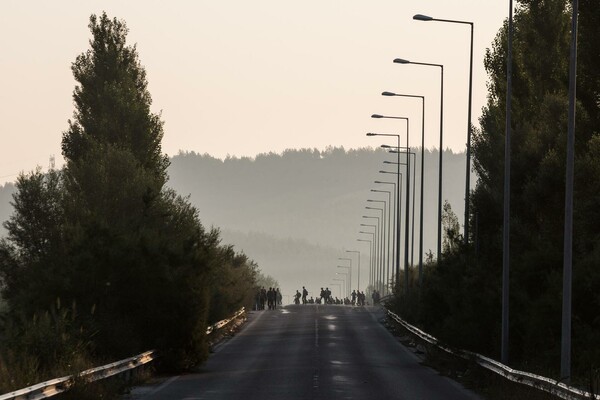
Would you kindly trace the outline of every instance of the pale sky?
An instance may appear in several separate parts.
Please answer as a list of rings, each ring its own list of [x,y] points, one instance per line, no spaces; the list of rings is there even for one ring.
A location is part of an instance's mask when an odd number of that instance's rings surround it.
[[[182,149],[217,156],[248,156],[291,148],[339,146],[350,148],[381,145],[380,139],[366,138],[365,132],[406,133],[403,121],[370,119],[372,113],[409,117],[411,122],[411,145],[420,145],[421,121],[420,101],[411,99],[382,97],[382,90],[426,96],[426,148],[439,147],[439,68],[391,63],[398,56],[412,61],[445,64],[444,146],[460,152],[465,147],[467,124],[469,25],[413,21],[412,15],[419,13],[441,18],[475,22],[473,120],[476,125],[486,98],[486,76],[483,66],[484,55],[509,11],[506,0],[335,0],[212,0],[176,1],[140,0],[83,0],[43,1],[1,0],[0,11],[0,184],[14,180],[19,172],[32,170],[38,165],[47,167],[52,154],[61,166],[60,140],[73,113],[72,93],[75,83],[70,68],[77,55],[89,49],[88,16],[106,11],[109,16],[125,20],[130,31],[128,38],[130,45],[136,42],[141,62],[146,69],[155,112],[161,111],[165,126],[163,151],[172,156]]]

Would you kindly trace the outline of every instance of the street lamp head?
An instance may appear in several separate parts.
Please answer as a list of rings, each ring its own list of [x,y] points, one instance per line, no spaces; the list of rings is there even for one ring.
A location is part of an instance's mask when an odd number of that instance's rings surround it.
[[[403,59],[399,58],[397,58],[392,62],[397,63],[404,64],[408,64],[411,62],[408,60]]]
[[[415,20],[424,21],[430,21],[434,19],[432,17],[420,14],[417,14],[413,16],[414,21]]]
[[[391,146],[387,145],[383,144],[385,145],[382,145],[379,147],[384,148],[391,148]]]
[[[372,113],[371,118],[384,118],[384,116],[379,114],[373,114]]]
[[[366,136],[377,136],[377,134],[375,133],[367,133]]]
[[[396,96],[396,94],[392,92],[386,91],[382,92],[382,95],[385,96]]]
[[[385,161],[382,163],[387,164],[391,164],[393,163],[389,161]]]

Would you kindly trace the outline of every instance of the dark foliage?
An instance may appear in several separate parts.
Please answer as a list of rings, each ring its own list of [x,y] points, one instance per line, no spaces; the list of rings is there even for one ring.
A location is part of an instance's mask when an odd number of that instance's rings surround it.
[[[568,69],[571,11],[566,0],[529,0],[519,2],[515,20],[513,81],[511,202],[510,353],[511,364],[559,377],[561,330],[564,196],[568,92]],[[474,165],[480,179],[472,195],[471,225],[477,220],[478,246],[446,248],[440,264],[429,266],[419,300],[414,299],[414,309],[408,309],[399,302],[398,307],[405,309],[406,315],[449,343],[498,357],[500,344],[503,191],[504,163],[507,25],[505,23],[483,61],[490,77],[488,102],[480,120],[481,128],[473,138]],[[598,50],[600,8],[592,1],[582,1],[580,9],[579,56],[577,98],[573,283],[573,372],[578,382],[586,382],[590,372],[598,369],[600,332],[600,282],[597,223],[600,219],[599,175],[600,125],[600,82],[598,78],[600,62]]]
[[[33,370],[33,376],[40,376],[60,364],[64,354],[77,354],[86,360],[113,360],[151,349],[159,350],[161,367],[172,370],[191,369],[207,357],[205,334],[207,324],[251,303],[257,266],[245,256],[221,244],[218,231],[203,229],[197,209],[166,186],[168,159],[161,151],[163,124],[159,116],[150,112],[151,101],[144,70],[139,61],[135,47],[126,45],[127,29],[124,22],[103,15],[90,17],[91,49],[77,58],[71,69],[78,83],[74,92],[75,114],[63,138],[63,153],[68,165],[61,171],[52,170],[46,174],[37,171],[19,177],[13,200],[14,212],[5,224],[9,236],[0,243],[0,273],[2,296],[8,304],[8,313],[0,327],[4,332],[0,339],[10,346],[11,354],[0,351],[0,367],[18,369],[14,362],[30,360],[24,369]],[[48,317],[58,301],[86,312],[61,314],[59,319]]]

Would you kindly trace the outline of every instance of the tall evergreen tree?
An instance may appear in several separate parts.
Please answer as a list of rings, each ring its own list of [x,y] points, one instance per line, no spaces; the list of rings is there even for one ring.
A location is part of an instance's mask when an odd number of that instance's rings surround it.
[[[521,0],[515,15],[513,54],[513,76],[511,208],[511,310],[511,347],[513,360],[527,360],[545,368],[558,366],[560,326],[564,201],[568,90],[568,73],[571,9],[566,0]],[[582,48],[578,74],[577,104],[574,257],[574,339],[575,347],[594,347],[590,339],[600,334],[597,312],[591,312],[590,304],[598,304],[598,298],[590,295],[589,282],[600,282],[599,274],[585,265],[598,258],[598,233],[594,225],[600,216],[599,179],[588,179],[598,176],[600,143],[596,121],[600,118],[598,103],[598,53],[595,48],[600,32],[594,23],[600,15],[597,6],[584,1],[580,11],[582,26],[579,38]],[[481,129],[474,138],[474,164],[480,179],[473,196],[473,212],[478,213],[479,225],[480,261],[499,275],[501,270],[504,131],[506,80],[506,45],[507,29],[506,24],[498,34],[484,61],[490,78],[488,101],[480,121]],[[573,353],[580,372],[585,368],[582,356]]]
[[[62,141],[63,153],[68,163],[62,172],[53,171],[45,175],[38,171],[19,178],[18,191],[14,198],[15,212],[5,225],[9,233],[8,239],[0,243],[0,276],[4,284],[2,294],[9,301],[12,311],[29,315],[46,310],[59,300],[80,310],[78,318],[88,332],[95,332],[93,343],[95,352],[107,357],[119,357],[154,348],[160,350],[162,363],[172,368],[188,368],[198,364],[207,354],[205,333],[211,297],[220,285],[239,285],[239,294],[233,287],[229,288],[227,302],[213,314],[227,314],[248,301],[256,267],[244,256],[235,254],[231,248],[221,246],[218,231],[206,232],[199,219],[197,210],[185,199],[165,187],[168,159],[161,152],[163,125],[159,117],[150,111],[151,101],[144,70],[140,64],[135,46],[126,44],[127,29],[124,22],[109,18],[105,14],[90,17],[91,48],[76,59],[71,68],[78,83],[73,94],[76,110]],[[214,279],[219,268],[228,273],[229,281]]]
[[[135,45],[131,46],[126,45],[127,28],[124,22],[116,19],[111,19],[104,13],[99,17],[91,15],[89,27],[93,36],[88,51],[78,56],[72,67],[73,75],[79,84],[75,89],[73,97],[76,108],[73,121],[69,121],[69,129],[63,136],[63,154],[68,161],[82,160],[96,144],[102,147],[111,146],[130,151],[141,166],[156,178],[159,190],[164,181],[168,160],[161,152],[161,142],[163,135],[163,124],[159,116],[150,112],[151,97],[147,87],[146,73],[140,63]]]

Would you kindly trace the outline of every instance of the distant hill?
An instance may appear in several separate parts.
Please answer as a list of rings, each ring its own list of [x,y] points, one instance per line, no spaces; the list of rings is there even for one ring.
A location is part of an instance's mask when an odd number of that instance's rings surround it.
[[[289,150],[281,154],[262,154],[253,159],[247,158],[229,158],[222,160],[194,153],[182,153],[172,158],[169,185],[182,194],[191,196],[191,200],[199,209],[204,223],[225,229],[243,232],[262,232],[277,237],[302,239],[311,243],[339,248],[354,247],[367,199],[388,199],[385,194],[371,193],[370,189],[392,190],[392,185],[374,185],[375,180],[394,181],[395,175],[379,174],[379,170],[393,170],[396,166],[383,164],[383,160],[394,161],[396,156],[379,149],[363,149],[346,151],[342,148],[332,148],[324,151],[306,149],[300,150]],[[457,154],[447,151],[444,160],[444,198],[449,200],[455,212],[462,222],[464,191],[464,154]],[[425,249],[434,249],[437,212],[437,185],[438,151],[426,151],[425,224],[426,230]],[[416,203],[419,204],[419,193],[420,177],[417,169],[416,184]],[[418,214],[415,219],[418,225]]]
[[[378,215],[365,209],[368,199],[387,199],[387,194],[371,193],[371,189],[392,190],[392,185],[375,185],[374,180],[393,181],[396,175],[380,174],[380,170],[394,171],[395,165],[385,165],[382,161],[395,161],[397,156],[380,149],[346,150],[342,148],[330,148],[324,151],[313,149],[287,150],[281,154],[269,153],[250,158],[229,157],[223,160],[192,152],[182,152],[171,159],[169,186],[186,197],[199,209],[202,222],[207,226],[214,226],[221,229],[224,243],[233,244],[259,263],[261,269],[278,280],[285,289],[300,288],[302,284],[319,286],[326,285],[335,276],[337,257],[344,257],[344,249],[359,249],[363,251],[363,265],[367,265],[368,247],[356,241],[363,214]],[[438,151],[425,150],[425,251],[436,248]],[[444,155],[444,199],[448,199],[461,222],[463,213],[465,154],[446,151]],[[10,201],[15,189],[12,183],[0,187],[0,220],[5,221],[11,213]],[[416,201],[419,205],[420,171],[416,169]],[[418,233],[418,214],[415,214],[415,229]],[[420,167],[420,153],[417,153],[417,166]]]
[[[387,199],[387,194],[371,193],[371,189],[392,190],[392,185],[375,185],[376,180],[393,181],[396,175],[380,174],[380,170],[394,171],[395,165],[385,165],[383,161],[395,161],[397,156],[378,149],[346,150],[342,148],[330,148],[324,151],[313,149],[289,150],[281,154],[261,154],[254,158],[228,158],[221,160],[206,154],[181,153],[172,158],[169,185],[183,195],[190,195],[191,202],[197,206],[204,224],[222,228],[224,241],[235,245],[257,261],[266,272],[274,276],[285,287],[295,288],[303,285],[295,276],[303,277],[305,281],[329,283],[336,273],[337,257],[344,257],[344,249],[359,249],[363,251],[363,266],[367,265],[368,246],[357,241],[363,214],[378,215],[365,209],[368,199]],[[437,218],[438,152],[425,150],[425,233],[424,250],[436,248]],[[464,208],[464,154],[444,153],[444,199],[448,199],[461,222]],[[415,203],[419,204],[420,173],[418,168],[416,175],[416,190]],[[415,219],[415,235],[418,230],[418,207]],[[299,271],[317,274],[315,278],[299,273]],[[367,269],[363,269],[363,279],[366,279]],[[418,252],[418,240],[414,250]],[[415,253],[415,264],[419,256]],[[356,285],[356,273],[353,278]]]

